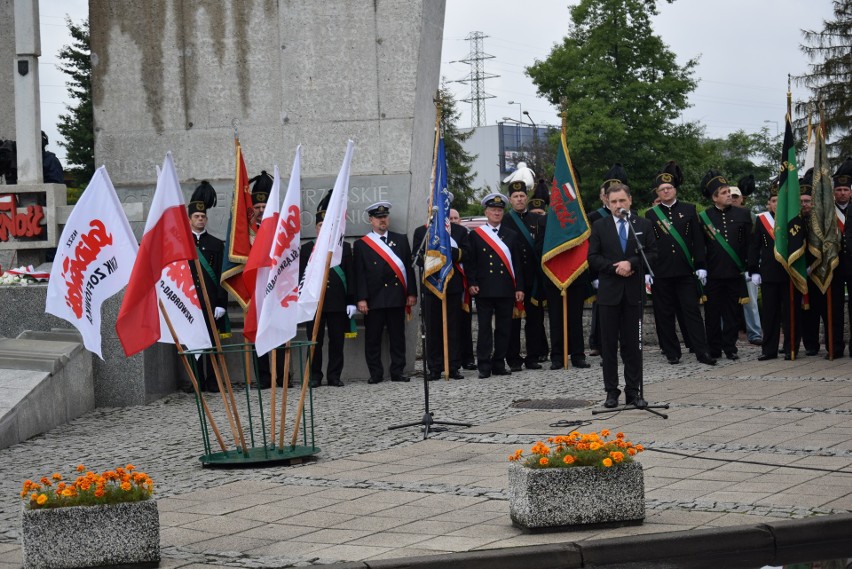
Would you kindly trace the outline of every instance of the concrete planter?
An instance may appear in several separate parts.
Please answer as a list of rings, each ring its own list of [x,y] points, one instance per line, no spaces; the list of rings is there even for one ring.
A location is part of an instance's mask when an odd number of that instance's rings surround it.
[[[518,463],[511,463],[509,469],[509,493],[510,515],[514,525],[529,530],[557,529],[589,524],[616,524],[641,523],[645,516],[643,469],[637,461],[604,469],[589,467],[534,469],[525,467]]]
[[[141,502],[35,510],[24,509],[22,513],[22,540],[24,569],[57,569],[108,566],[115,567],[130,565],[137,567],[153,567],[159,564],[160,557],[159,538],[159,521],[157,505],[154,499]]]

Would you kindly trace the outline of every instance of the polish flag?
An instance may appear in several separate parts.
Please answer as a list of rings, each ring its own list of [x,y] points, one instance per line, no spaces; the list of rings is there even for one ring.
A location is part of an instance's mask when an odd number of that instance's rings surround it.
[[[248,341],[255,342],[258,328],[258,320],[266,295],[264,291],[270,270],[274,263],[269,257],[275,235],[275,230],[278,223],[280,202],[280,177],[278,167],[274,167],[273,183],[259,228],[243,271],[243,279],[246,290],[250,292],[251,297],[246,311],[243,334]]]
[[[325,219],[306,267],[303,280],[300,284],[298,306],[299,304],[299,322],[314,319],[321,298],[326,286],[324,279],[327,254],[332,251],[331,267],[340,264],[342,256],[342,245],[345,231],[351,160],[355,143],[349,139],[344,160],[335,183]]]
[[[149,347],[161,338],[161,330],[158,300],[158,290],[163,272],[169,265],[177,261],[192,261],[198,258],[190,228],[187,212],[171,153],[166,154],[161,173],[158,177],[156,189],[142,239],[116,323],[116,330],[125,353],[129,357]]]
[[[299,320],[298,314],[301,191],[300,147],[297,147],[287,190],[267,257],[266,277],[262,291],[258,290],[255,295],[264,294],[262,306],[259,302],[259,320],[255,346],[258,355],[263,355],[295,337]],[[256,288],[259,288],[262,279],[258,278]],[[276,166],[276,178],[279,173]]]

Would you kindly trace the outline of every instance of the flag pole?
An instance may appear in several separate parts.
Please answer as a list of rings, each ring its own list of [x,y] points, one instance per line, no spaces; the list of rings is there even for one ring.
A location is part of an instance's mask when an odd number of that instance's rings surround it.
[[[568,289],[567,285],[560,291],[563,299],[563,320],[562,324],[563,330],[563,369],[568,369],[569,348],[568,327]],[[567,124],[567,99],[562,98],[561,125],[561,144],[566,140]],[[573,179],[573,172],[570,173]],[[579,188],[576,193],[579,195]]]
[[[444,375],[444,379],[448,381],[449,379],[449,365],[448,342],[447,306],[446,291],[442,301],[442,324],[443,342],[444,348],[443,353]]]
[[[307,365],[303,376],[300,397],[295,418],[293,433],[291,439],[291,447],[295,447],[298,436],[309,381],[309,377],[311,372],[310,365]],[[326,291],[327,287],[323,287],[321,293],[315,314],[311,340],[312,343],[309,349],[309,355],[308,362],[312,362],[315,350],[324,301]],[[330,250],[327,254],[322,281],[324,283],[328,281],[331,260],[334,252]]]
[[[245,456],[249,455],[236,404],[230,379],[222,351],[220,339],[204,278],[204,273],[197,256],[194,260],[194,264],[202,290],[202,296],[210,324],[211,332],[216,350],[215,357],[210,358],[226,409],[228,408],[228,402],[225,394],[226,390],[232,407],[233,419],[239,439],[239,443]]]
[[[222,451],[226,454],[228,452],[218,428],[206,402],[201,394],[197,380],[181,344],[171,321],[161,299],[158,299],[160,311],[168,327],[176,347],[177,351],[180,356],[191,382],[196,395],[201,402],[205,414],[213,430]]]
[[[276,402],[277,380],[277,349],[274,348],[271,352],[270,358],[271,376],[270,419],[271,426],[270,431],[270,440],[274,444],[276,429]]]
[[[278,445],[280,450],[283,450],[284,442],[284,435],[286,415],[286,409],[289,384],[289,375],[291,356],[291,343],[289,340],[285,345],[286,349],[283,370],[284,368],[284,375],[282,379],[282,385],[283,389],[281,403],[279,438],[279,442]]]
[[[791,360],[795,360],[795,315],[796,309],[795,302],[794,285],[792,277],[788,271],[789,291],[789,339],[788,354]],[[786,96],[787,108],[787,115],[786,119],[790,124],[792,129],[792,103],[791,80],[791,75],[788,73],[788,88]],[[789,256],[789,242],[786,250],[784,255]],[[781,158],[786,160],[786,157]]]
[[[443,105],[440,90],[438,90],[434,100],[436,108],[435,131],[435,138],[433,148],[433,163],[431,179],[431,187],[434,189],[436,175],[437,174],[438,150],[440,140]],[[446,289],[443,290],[444,294],[441,299],[442,303],[442,331],[443,353],[443,363],[444,379],[449,381],[449,348],[448,335],[447,310]],[[434,220],[432,215],[433,207],[432,201],[434,192],[430,192],[429,216]],[[424,269],[422,272],[424,285],[426,281],[425,260],[424,261]],[[427,225],[426,237],[428,240],[429,230]],[[446,280],[443,285],[446,287]]]

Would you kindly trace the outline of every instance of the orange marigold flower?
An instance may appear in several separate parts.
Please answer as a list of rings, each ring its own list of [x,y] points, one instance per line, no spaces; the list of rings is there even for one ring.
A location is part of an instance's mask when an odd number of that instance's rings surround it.
[[[31,500],[37,500],[38,494],[36,493],[32,493],[30,496]]]
[[[608,468],[612,466],[614,464],[613,463],[612,459],[608,458],[604,458],[602,462],[603,466]]]
[[[62,475],[59,473],[54,473],[52,476],[53,479],[58,481],[61,480],[62,480]]]
[[[600,443],[596,442],[593,442],[589,444],[589,449],[593,451],[599,450],[600,449],[602,445]]]
[[[104,488],[102,487],[100,487],[96,489],[94,495],[96,496],[94,497],[100,498],[104,496],[105,492]]]
[[[636,454],[636,450],[632,448],[628,448],[627,451],[628,455],[633,456],[637,455]]]
[[[614,451],[610,453],[610,457],[617,463],[621,463],[624,459],[624,454],[620,452]]]
[[[636,452],[643,452],[644,450],[644,449],[643,445],[639,444],[635,445]]]
[[[39,494],[36,500],[36,501],[38,505],[43,505],[48,501],[48,497],[44,494]]]
[[[539,461],[539,463],[541,466],[545,466],[549,464],[549,459],[546,457],[541,457]]]
[[[574,463],[575,462],[575,458],[571,455],[566,455],[563,459],[564,463],[569,465]]]
[[[85,480],[80,484],[80,488],[84,491],[89,491],[89,490],[91,486],[91,482],[87,480]]]
[[[76,468],[77,472],[83,472],[85,469],[84,465],[81,462]]]
[[[604,437],[609,437],[610,435],[610,431],[607,429],[603,429],[601,432],[601,436]]]
[[[120,486],[121,489],[125,491],[130,491],[132,487],[130,483],[128,482],[123,482]]]
[[[41,484],[45,485],[46,486],[50,486],[53,484],[52,483],[49,478],[45,477],[42,477],[40,480]]]
[[[135,469],[135,467],[133,464],[129,463],[125,466],[126,470],[131,471]]]
[[[616,438],[619,439],[623,439],[625,436],[623,432],[619,432],[617,433],[616,434]]]
[[[57,490],[56,488],[57,493],[61,493],[66,487],[66,485],[64,482],[60,482],[57,486]]]
[[[61,495],[64,497],[72,497],[76,494],[73,489],[72,487],[68,487],[63,490],[62,489]]]

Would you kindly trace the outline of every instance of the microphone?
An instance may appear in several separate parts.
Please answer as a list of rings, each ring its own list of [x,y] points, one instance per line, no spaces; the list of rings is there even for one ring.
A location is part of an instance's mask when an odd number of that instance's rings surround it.
[[[427,225],[431,225],[431,223],[434,218],[434,217],[438,210],[438,206],[434,205],[431,210],[430,213],[428,220]]]
[[[617,216],[620,217],[625,217],[629,214],[629,210],[624,208],[619,208],[616,212]]]

